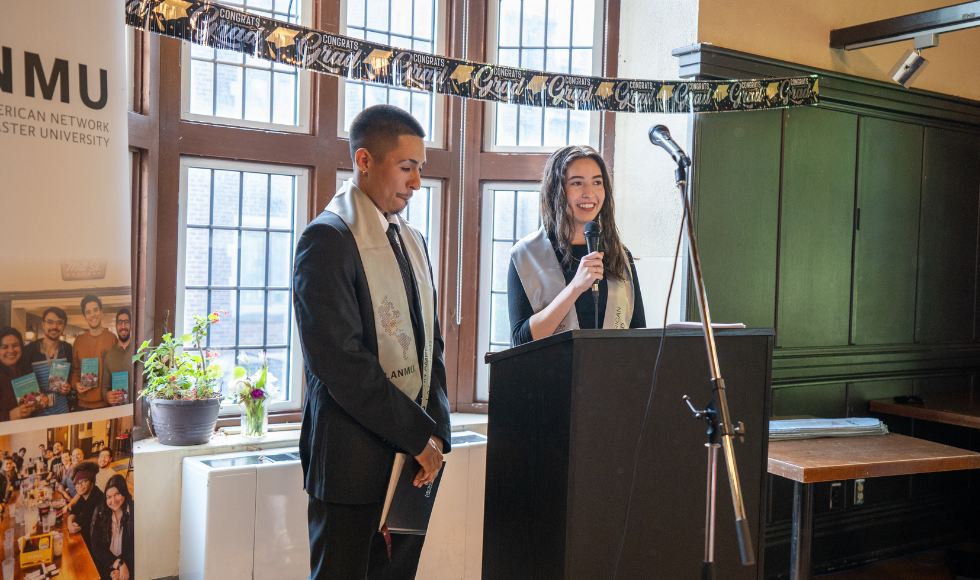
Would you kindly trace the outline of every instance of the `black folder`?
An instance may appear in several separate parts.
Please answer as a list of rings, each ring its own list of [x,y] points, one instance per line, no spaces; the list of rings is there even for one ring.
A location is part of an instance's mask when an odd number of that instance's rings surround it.
[[[397,453],[387,493],[381,521],[382,526],[386,524],[390,533],[425,535],[438,489],[445,466],[445,461],[434,481],[420,488],[414,486],[413,483],[421,467],[414,458],[402,453]]]

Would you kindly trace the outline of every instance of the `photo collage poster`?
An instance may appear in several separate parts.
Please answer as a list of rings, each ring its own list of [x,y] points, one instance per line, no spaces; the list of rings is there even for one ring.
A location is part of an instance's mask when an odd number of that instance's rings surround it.
[[[6,241],[0,259],[0,529],[3,533],[2,579],[51,578],[90,580],[135,578],[132,451],[135,325],[131,283],[131,165],[128,147],[126,30],[119,0],[92,0],[82,3],[67,0],[0,1],[0,228]]]

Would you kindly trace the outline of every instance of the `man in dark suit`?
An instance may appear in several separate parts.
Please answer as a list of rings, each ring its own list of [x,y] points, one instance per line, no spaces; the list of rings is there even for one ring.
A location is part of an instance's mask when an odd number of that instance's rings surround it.
[[[305,230],[297,245],[293,279],[295,313],[305,360],[306,392],[300,447],[306,489],[310,495],[308,513],[311,554],[311,580],[399,580],[415,578],[424,536],[391,534],[390,550],[378,526],[396,451],[415,457],[421,466],[414,483],[419,487],[435,480],[449,447],[450,431],[445,365],[429,262],[419,233],[396,215],[405,208],[414,191],[420,188],[420,167],[425,161],[424,130],[409,113],[385,104],[366,109],[353,120],[350,130],[350,149],[356,173],[325,209]]]

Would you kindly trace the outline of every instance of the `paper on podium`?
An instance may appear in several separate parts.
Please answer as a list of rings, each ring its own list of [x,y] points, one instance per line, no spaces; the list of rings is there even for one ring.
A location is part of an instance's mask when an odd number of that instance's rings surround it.
[[[703,327],[702,322],[675,322],[667,324],[667,329],[702,329]],[[742,329],[746,328],[743,323],[711,323],[711,329]],[[647,327],[658,329],[663,327]]]

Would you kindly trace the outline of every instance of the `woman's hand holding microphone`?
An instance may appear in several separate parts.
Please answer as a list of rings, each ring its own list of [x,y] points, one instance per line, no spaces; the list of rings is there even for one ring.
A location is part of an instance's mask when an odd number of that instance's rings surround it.
[[[578,294],[585,292],[591,288],[593,284],[603,278],[603,265],[602,260],[604,255],[603,252],[594,252],[583,257],[580,262],[575,275],[570,284]]]

